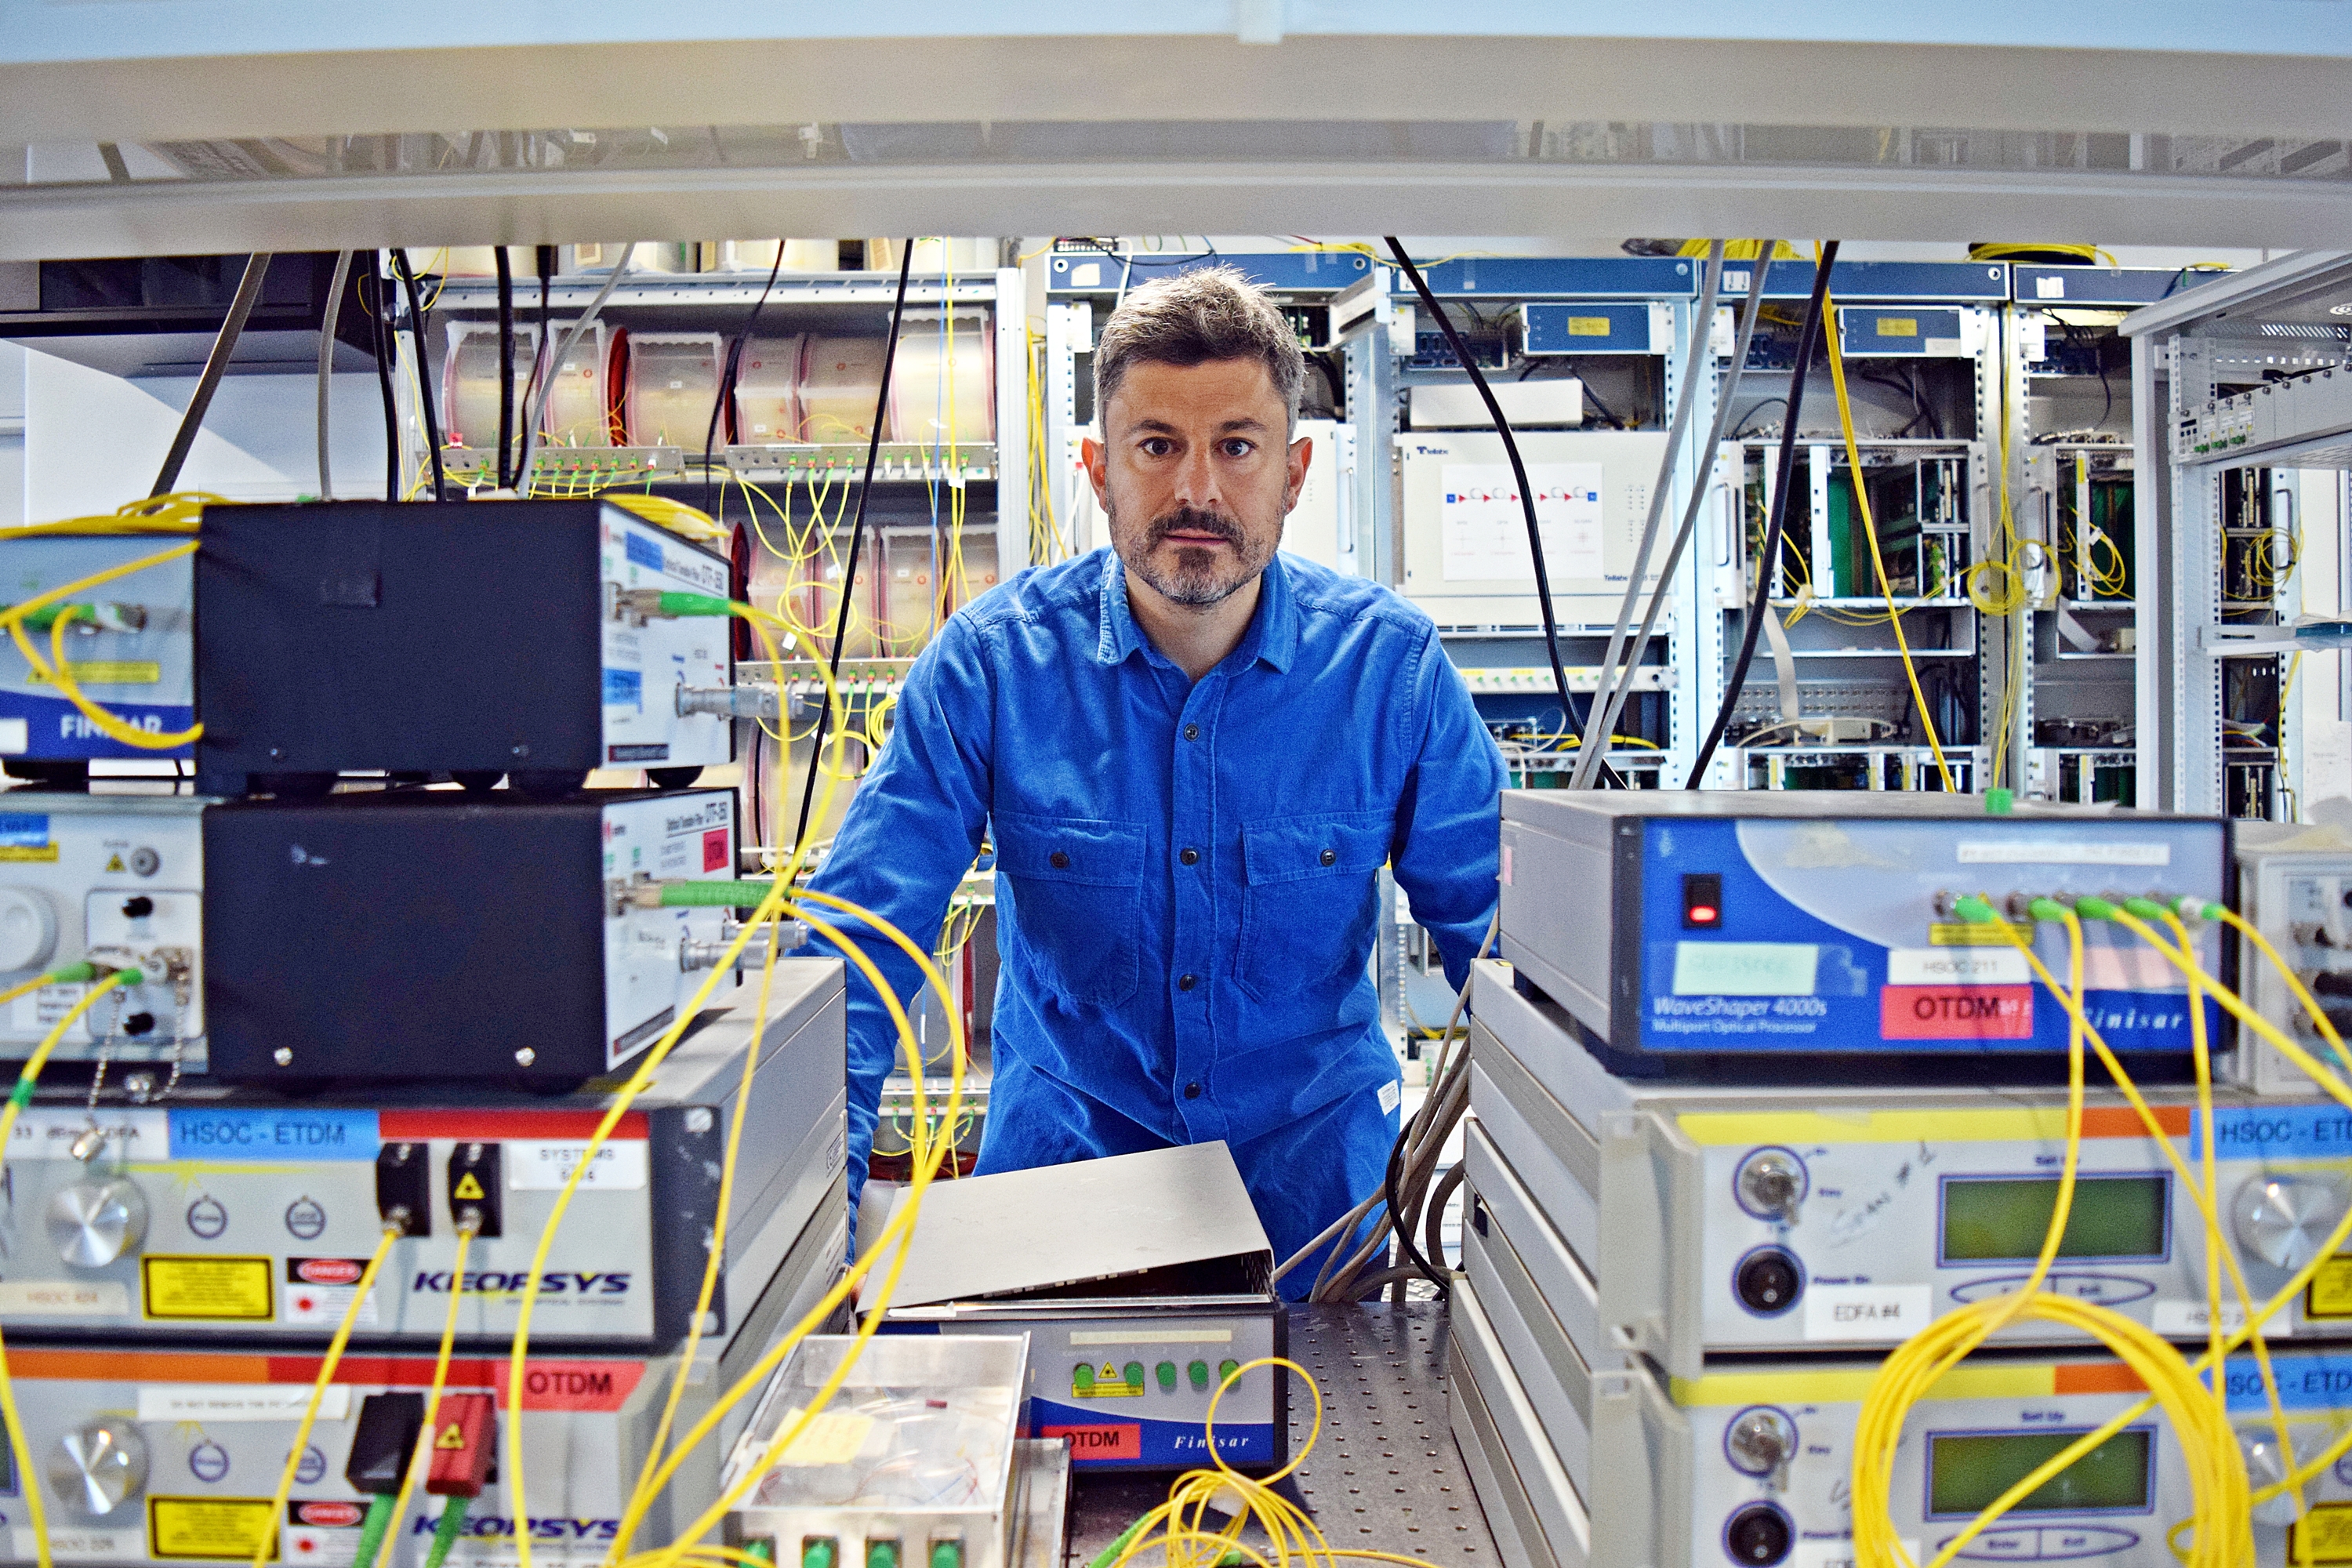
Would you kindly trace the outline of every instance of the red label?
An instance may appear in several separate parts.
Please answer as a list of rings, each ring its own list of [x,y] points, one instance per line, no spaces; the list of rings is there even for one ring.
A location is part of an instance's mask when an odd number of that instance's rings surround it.
[[[1138,1424],[1077,1426],[1046,1426],[1042,1430],[1045,1439],[1065,1438],[1071,1447],[1073,1461],[1139,1459],[1141,1456],[1141,1427]]]
[[[325,1528],[347,1528],[360,1525],[364,1520],[364,1510],[355,1503],[331,1500],[311,1500],[294,1503],[292,1510],[297,1522],[303,1525]]]
[[[1883,1039],[2029,1039],[2033,1032],[2033,987],[2021,985],[1887,985],[1881,990]]]
[[[707,872],[730,869],[730,836],[728,830],[721,828],[706,831],[703,836],[703,869]]]
[[[289,1261],[292,1264],[291,1273],[301,1282],[322,1285],[348,1285],[356,1283],[364,1274],[364,1264],[359,1260],[347,1258],[310,1258]]]

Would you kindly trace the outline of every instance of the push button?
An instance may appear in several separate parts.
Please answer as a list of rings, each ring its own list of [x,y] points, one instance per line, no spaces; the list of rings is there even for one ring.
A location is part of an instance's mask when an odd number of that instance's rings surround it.
[[[1164,1393],[1173,1393],[1177,1386],[1178,1374],[1175,1363],[1168,1360],[1156,1364],[1155,1373],[1160,1390]]]
[[[1335,849],[1326,848],[1319,854],[1319,863],[1326,868],[1334,865],[1337,858]]]
[[[1129,1391],[1140,1394],[1146,1388],[1144,1365],[1139,1362],[1129,1362],[1122,1367],[1123,1380]]]
[[[1196,1392],[1206,1392],[1210,1385],[1210,1373],[1208,1365],[1204,1360],[1194,1360],[1188,1364],[1187,1373],[1192,1388]]]

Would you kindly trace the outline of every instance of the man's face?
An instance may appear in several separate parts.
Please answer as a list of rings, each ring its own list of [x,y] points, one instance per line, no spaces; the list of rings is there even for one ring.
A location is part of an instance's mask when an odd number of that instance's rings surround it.
[[[1085,443],[1085,458],[1118,555],[1133,574],[1173,603],[1202,607],[1221,602],[1256,578],[1279,547],[1285,516],[1297,500],[1312,453],[1309,440],[1287,441],[1287,412],[1263,364],[1255,360],[1221,360],[1186,367],[1147,362],[1131,366],[1100,414],[1105,440]]]

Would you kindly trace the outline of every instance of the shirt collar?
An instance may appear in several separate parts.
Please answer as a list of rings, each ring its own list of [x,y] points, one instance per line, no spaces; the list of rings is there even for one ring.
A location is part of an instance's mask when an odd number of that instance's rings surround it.
[[[1237,651],[1243,661],[1262,660],[1279,672],[1287,672],[1295,658],[1298,637],[1297,610],[1286,563],[1278,552],[1261,575],[1261,591],[1252,622]],[[1106,666],[1115,666],[1140,648],[1154,653],[1131,615],[1122,563],[1115,550],[1106,547],[1101,585],[1097,659]]]

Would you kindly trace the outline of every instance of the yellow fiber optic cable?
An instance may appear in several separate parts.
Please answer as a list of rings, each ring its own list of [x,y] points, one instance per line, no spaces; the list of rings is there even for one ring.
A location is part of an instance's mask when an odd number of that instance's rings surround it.
[[[446,1384],[463,1299],[466,1261],[478,1226],[469,1221],[459,1223],[452,1265],[450,1299],[428,1390],[417,1445],[404,1473],[384,1539],[386,1545],[400,1540],[402,1520],[414,1489],[429,1468],[439,1408]]]

